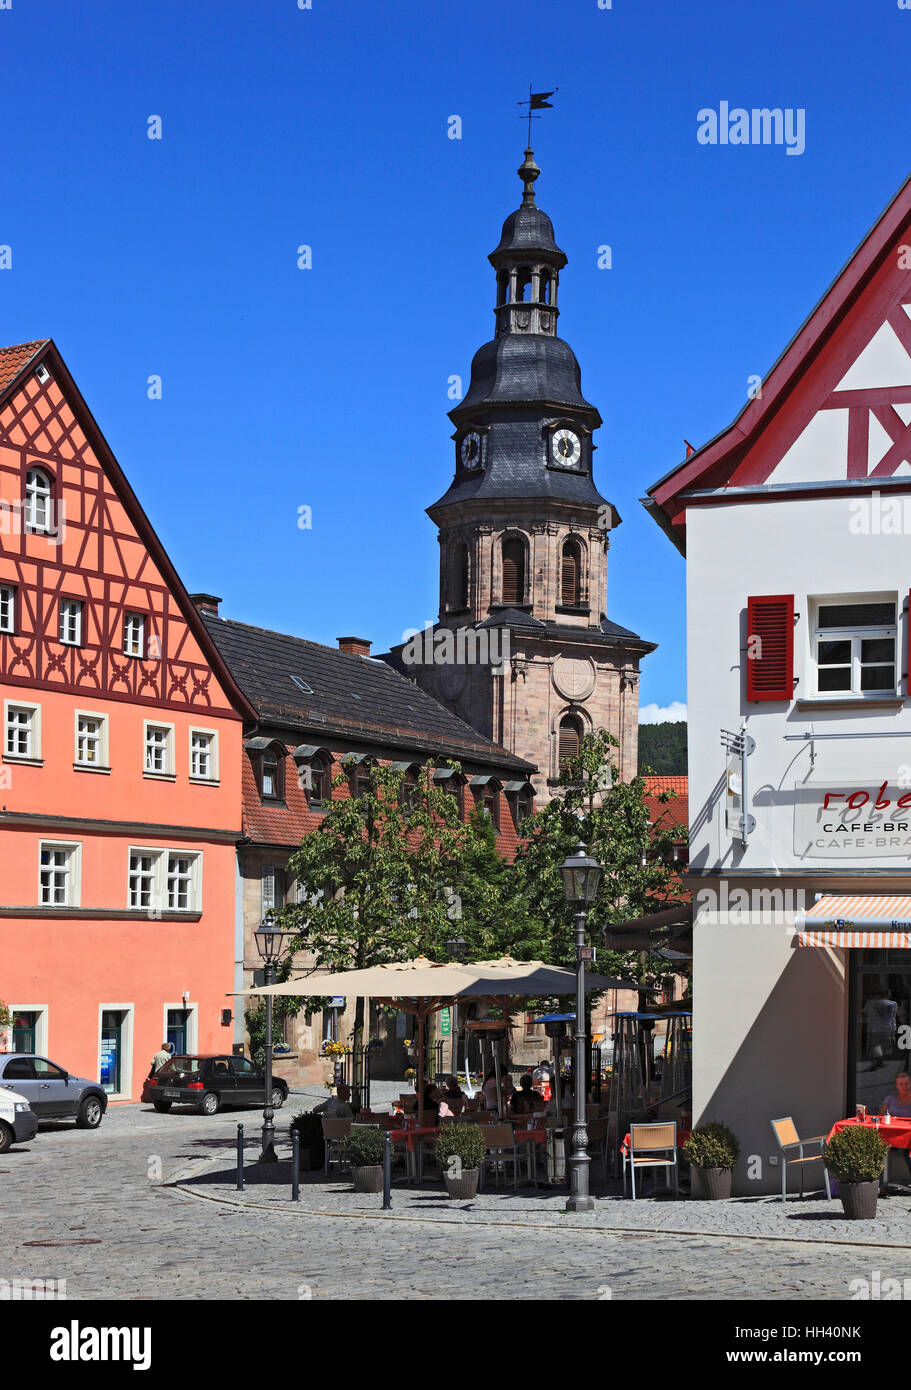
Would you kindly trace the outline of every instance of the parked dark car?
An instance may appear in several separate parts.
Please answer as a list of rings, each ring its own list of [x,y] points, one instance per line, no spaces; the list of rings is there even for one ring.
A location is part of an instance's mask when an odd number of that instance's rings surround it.
[[[98,1128],[107,1107],[108,1097],[98,1081],[74,1076],[58,1065],[43,1057],[24,1053],[10,1053],[0,1057],[0,1084],[16,1091],[27,1100],[39,1121],[63,1118],[75,1118],[77,1126],[83,1128]]]
[[[203,1115],[214,1115],[224,1106],[263,1106],[265,1102],[265,1074],[245,1057],[224,1054],[207,1056],[178,1055],[173,1057],[156,1073],[145,1081],[141,1099],[145,1103],[151,1103],[158,1112],[168,1112],[174,1104],[193,1104]],[[288,1095],[287,1081],[272,1077],[272,1106],[276,1109],[283,1105]]]

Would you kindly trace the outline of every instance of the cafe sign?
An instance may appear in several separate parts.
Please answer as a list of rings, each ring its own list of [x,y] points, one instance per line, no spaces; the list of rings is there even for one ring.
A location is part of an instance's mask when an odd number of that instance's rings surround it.
[[[892,856],[911,858],[911,789],[887,783],[868,785],[846,780],[838,784],[796,784],[795,791],[794,848],[796,857],[843,859]]]

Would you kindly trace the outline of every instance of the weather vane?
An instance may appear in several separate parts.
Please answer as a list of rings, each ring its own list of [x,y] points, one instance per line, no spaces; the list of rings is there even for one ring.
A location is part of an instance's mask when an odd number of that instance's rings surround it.
[[[552,109],[552,104],[547,99],[560,89],[556,88],[551,91],[534,93],[529,85],[529,99],[525,101],[520,101],[516,104],[530,106],[527,114],[528,126],[528,146],[531,147],[531,120],[540,118],[532,115],[535,110],[544,109]],[[519,117],[526,120],[525,116]]]

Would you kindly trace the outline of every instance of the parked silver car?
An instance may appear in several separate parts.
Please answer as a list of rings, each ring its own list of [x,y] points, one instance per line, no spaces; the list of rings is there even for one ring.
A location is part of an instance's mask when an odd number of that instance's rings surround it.
[[[103,1117],[107,1104],[107,1095],[97,1081],[73,1076],[61,1067],[46,1058],[24,1053],[11,1053],[0,1056],[0,1085],[9,1087],[27,1100],[39,1121],[62,1118],[75,1118],[77,1126],[84,1128],[97,1128]]]

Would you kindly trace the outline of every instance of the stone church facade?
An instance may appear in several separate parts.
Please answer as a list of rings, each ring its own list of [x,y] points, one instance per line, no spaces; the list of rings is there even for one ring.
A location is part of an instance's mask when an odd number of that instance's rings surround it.
[[[593,479],[594,436],[601,414],[582,396],[580,368],[571,347],[557,335],[559,276],[568,259],[555,242],[552,221],[534,200],[539,171],[530,148],[518,172],[523,184],[522,205],[506,219],[499,244],[489,257],[496,275],[495,336],[474,355],[468,392],[453,410],[454,475],[446,493],[426,511],[440,530],[440,607],[437,627],[391,654],[396,666],[478,731],[538,767],[535,790],[540,802],[552,796],[562,760],[574,752],[582,735],[604,726],[619,739],[619,774],[628,781],[637,771],[639,662],[655,645],[606,618],[607,553],[610,533],[621,520]],[[472,639],[449,657],[441,629]]]

